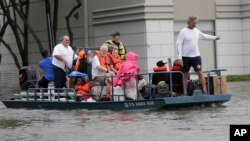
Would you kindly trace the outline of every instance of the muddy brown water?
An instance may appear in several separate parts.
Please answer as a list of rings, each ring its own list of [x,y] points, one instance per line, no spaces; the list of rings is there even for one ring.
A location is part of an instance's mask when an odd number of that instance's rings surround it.
[[[229,124],[250,124],[250,82],[236,82],[232,83],[228,83],[228,91],[233,94],[231,101],[227,102],[223,106],[219,107],[214,106],[210,107],[195,107],[174,109],[155,111],[143,111],[125,112],[103,111],[73,110],[66,110],[62,111],[56,110],[37,110],[15,109],[8,109],[0,102],[0,141],[14,141],[18,140],[29,141],[81,141],[85,140],[92,141],[154,141],[202,141],[229,141]],[[12,94],[4,94],[5,97],[9,97]]]

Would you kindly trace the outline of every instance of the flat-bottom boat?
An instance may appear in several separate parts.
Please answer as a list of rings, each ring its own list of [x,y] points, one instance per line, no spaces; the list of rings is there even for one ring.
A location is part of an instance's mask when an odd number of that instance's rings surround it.
[[[109,101],[94,101],[90,102],[80,101],[76,100],[76,95],[74,89],[64,89],[63,91],[55,93],[55,89],[30,89],[26,92],[22,92],[15,98],[7,100],[2,100],[3,104],[8,108],[16,108],[39,109],[66,109],[70,110],[75,109],[101,110],[153,110],[165,108],[182,107],[186,107],[200,105],[212,105],[210,104],[220,105],[230,100],[232,95],[227,93],[222,93],[222,87],[220,84],[220,94],[211,94],[208,90],[208,94],[204,94],[199,90],[194,90],[192,95],[188,96],[184,90],[184,96],[173,96],[155,97],[151,97],[151,89],[150,92],[150,97],[146,99],[140,98],[136,100],[127,100],[124,98],[121,100],[112,100],[114,97]],[[223,70],[215,70],[207,72],[209,77],[211,72],[215,72],[220,76],[220,72]],[[149,81],[151,81],[151,74],[149,77]],[[208,88],[211,87],[208,82]],[[125,92],[124,95],[118,95],[121,96],[126,96]],[[206,80],[209,82],[210,80]]]

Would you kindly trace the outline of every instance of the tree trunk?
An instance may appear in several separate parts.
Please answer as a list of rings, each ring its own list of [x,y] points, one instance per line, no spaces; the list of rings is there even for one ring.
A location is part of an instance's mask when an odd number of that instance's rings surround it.
[[[82,4],[81,0],[75,0],[77,1],[77,5],[72,8],[69,13],[65,18],[66,20],[67,29],[68,31],[71,44],[72,47],[73,45],[73,33],[71,29],[70,20],[70,18],[77,9],[81,7]]]
[[[38,37],[35,32],[31,26],[25,18],[25,17],[22,13],[17,7],[14,2],[14,0],[10,0],[13,5],[14,9],[20,17],[29,30],[30,32],[30,33],[36,41],[36,42],[38,45],[40,53],[43,51],[43,46],[40,39]]]
[[[53,20],[53,28],[55,40],[56,40],[57,34],[58,20],[58,11],[59,1],[58,0],[54,0],[54,5]],[[55,42],[56,44],[56,41]]]
[[[21,67],[19,61],[18,63],[18,58],[17,57],[9,45],[1,38],[0,40],[8,50],[11,54],[14,60],[14,62],[18,69],[20,70]]]
[[[24,31],[23,32],[23,43],[24,41],[23,45],[24,49],[23,53],[24,55],[23,62],[23,66],[28,66],[29,64],[28,54],[29,46],[28,44],[29,40],[29,35],[28,28],[26,24],[24,24],[23,27]],[[20,6],[21,11],[24,16],[26,20],[28,20],[29,12],[29,0],[27,0],[27,2],[25,6],[25,10],[23,10],[23,6]]]

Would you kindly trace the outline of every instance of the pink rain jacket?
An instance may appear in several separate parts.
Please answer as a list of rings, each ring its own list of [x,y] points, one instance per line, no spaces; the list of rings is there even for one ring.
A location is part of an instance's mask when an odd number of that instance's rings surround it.
[[[138,57],[139,56],[135,53],[130,51],[126,55],[126,61],[124,62],[123,63],[117,73],[115,77],[114,76],[113,85],[116,86],[122,86],[126,81],[126,83],[130,83],[131,81],[131,83],[135,80],[135,76],[128,76],[130,73],[130,75],[133,74],[138,74],[140,70],[140,69],[137,63]]]

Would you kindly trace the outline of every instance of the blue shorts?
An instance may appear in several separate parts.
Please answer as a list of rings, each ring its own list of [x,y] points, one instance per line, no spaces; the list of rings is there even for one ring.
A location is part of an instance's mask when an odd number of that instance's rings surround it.
[[[202,60],[200,56],[196,56],[198,57],[182,57],[183,64],[182,71],[185,72],[189,72],[191,66],[192,67],[193,67],[195,72],[200,71],[202,71]]]

